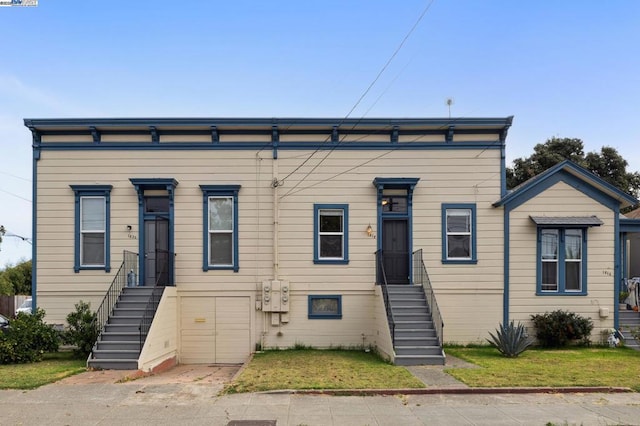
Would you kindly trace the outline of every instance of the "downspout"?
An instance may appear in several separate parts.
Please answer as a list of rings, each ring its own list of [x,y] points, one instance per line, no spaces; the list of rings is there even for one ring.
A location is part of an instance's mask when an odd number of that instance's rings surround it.
[[[279,243],[278,245],[279,237],[279,208],[278,187],[282,184],[278,179],[278,160],[277,149],[279,140],[279,136],[277,126],[272,126],[273,165],[272,169],[273,173],[272,187],[273,189],[273,214],[274,218],[273,241],[273,271],[274,281],[277,281],[279,276]]]
[[[30,120],[25,120],[25,124],[32,133],[32,146],[33,150],[32,169],[32,283],[31,287],[32,299],[32,310],[34,313],[38,306],[37,303],[37,222],[37,166],[41,156],[41,135],[32,125]]]

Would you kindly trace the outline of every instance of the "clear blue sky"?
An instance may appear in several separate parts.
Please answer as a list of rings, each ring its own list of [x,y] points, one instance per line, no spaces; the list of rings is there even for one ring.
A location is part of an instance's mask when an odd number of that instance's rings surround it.
[[[31,140],[22,118],[169,116],[279,117],[283,116],[344,117],[368,87],[430,2],[422,0],[384,1],[366,0],[280,1],[136,1],[122,2],[75,0],[53,1],[41,0],[37,8],[0,7],[0,27],[3,38],[0,59],[0,220],[10,233],[31,237]],[[607,145],[615,147],[629,162],[632,172],[640,169],[640,1],[583,1],[435,0],[416,29],[352,117],[447,117],[446,97],[453,97],[452,117],[516,116],[507,141],[508,160],[531,154],[534,145],[554,136],[582,138],[587,152]],[[29,244],[8,236],[1,246],[0,266],[31,256]]]

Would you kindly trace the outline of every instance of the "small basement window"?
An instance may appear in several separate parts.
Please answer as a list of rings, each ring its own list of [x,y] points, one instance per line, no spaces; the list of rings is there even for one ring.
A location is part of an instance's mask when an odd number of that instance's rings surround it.
[[[342,319],[342,306],[341,295],[308,295],[308,319]]]

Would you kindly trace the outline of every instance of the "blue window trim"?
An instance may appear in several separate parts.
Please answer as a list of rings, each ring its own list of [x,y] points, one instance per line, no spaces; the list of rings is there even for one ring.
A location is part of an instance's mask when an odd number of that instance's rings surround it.
[[[536,264],[536,296],[584,296],[588,295],[587,288],[587,245],[587,227],[583,227],[541,226],[537,226],[537,233]],[[564,248],[565,240],[564,236],[567,229],[578,229],[582,230],[582,264],[581,273],[582,277],[581,284],[581,291],[565,291],[565,252]],[[558,252],[558,291],[542,291],[542,270],[541,247],[541,233],[543,229],[553,229],[559,231]]]
[[[342,295],[308,295],[308,319],[342,319]],[[338,312],[334,314],[328,314],[312,313],[312,301],[318,299],[332,299],[337,300]]]
[[[238,195],[241,185],[200,185],[203,195],[203,271],[216,270],[232,270],[235,272],[239,272],[239,254],[238,243],[239,239],[238,222]],[[233,197],[233,220],[234,224],[233,231],[233,264],[228,266],[217,266],[209,264],[209,240],[208,217],[208,198],[217,196],[222,197]]]
[[[477,264],[477,212],[475,203],[443,203],[441,209],[442,245],[442,264]],[[447,254],[447,243],[446,220],[446,214],[448,209],[467,209],[471,210],[471,257],[468,259],[448,259]]]
[[[348,231],[349,227],[348,212],[348,204],[314,204],[314,222],[313,220],[314,228],[313,234],[314,256],[314,264],[331,264],[336,265],[349,263],[349,246],[348,242],[349,238]],[[343,210],[343,259],[324,259],[320,258],[319,245],[319,211],[324,209]]]
[[[75,214],[74,237],[74,272],[79,273],[80,270],[103,270],[107,273],[110,272],[110,193],[112,189],[112,185],[70,185],[75,195]],[[104,197],[105,201],[105,254],[104,265],[100,266],[85,266],[81,265],[80,253],[81,249],[80,244],[80,200],[84,197]]]

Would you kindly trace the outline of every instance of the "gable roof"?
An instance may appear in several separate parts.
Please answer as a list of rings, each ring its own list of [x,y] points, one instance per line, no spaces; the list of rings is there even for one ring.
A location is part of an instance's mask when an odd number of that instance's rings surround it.
[[[568,160],[566,160],[548,169],[542,173],[517,186],[499,200],[492,205],[496,207],[503,206],[510,208],[514,208],[534,197],[544,190],[561,180],[578,190],[612,208],[617,209],[637,204],[638,200],[622,191],[584,168]]]

